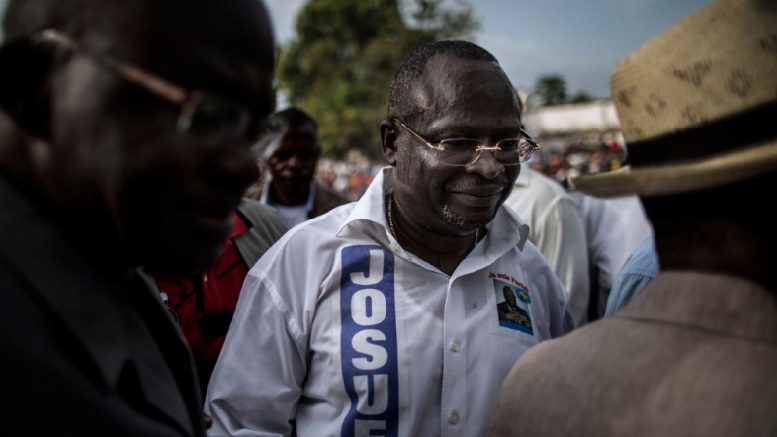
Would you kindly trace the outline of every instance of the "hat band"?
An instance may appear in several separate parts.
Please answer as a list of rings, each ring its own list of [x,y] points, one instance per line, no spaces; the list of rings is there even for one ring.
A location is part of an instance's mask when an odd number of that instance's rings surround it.
[[[628,161],[635,167],[649,165],[676,163],[680,161],[692,161],[706,158],[721,153],[744,149],[750,145],[777,137],[777,101],[769,103],[733,116],[659,137],[627,144]]]

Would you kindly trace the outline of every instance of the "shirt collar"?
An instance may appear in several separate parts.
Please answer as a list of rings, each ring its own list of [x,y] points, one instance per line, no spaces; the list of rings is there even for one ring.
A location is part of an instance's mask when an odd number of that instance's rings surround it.
[[[390,241],[388,237],[388,225],[386,221],[385,208],[385,194],[393,191],[393,167],[383,167],[370,184],[363,195],[359,199],[344,222],[337,231],[337,235],[347,235],[350,231],[354,223],[370,223],[372,228],[378,231],[374,237],[380,241],[388,245]],[[379,231],[383,230],[382,235]]]

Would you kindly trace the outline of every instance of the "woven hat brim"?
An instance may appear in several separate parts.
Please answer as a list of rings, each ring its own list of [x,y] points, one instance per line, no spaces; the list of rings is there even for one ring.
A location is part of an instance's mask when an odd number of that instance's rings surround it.
[[[659,166],[642,166],[636,169],[627,166],[615,171],[590,175],[584,175],[570,180],[576,190],[598,197],[616,197],[636,194],[643,197],[653,197],[684,193],[705,189],[736,182],[768,172],[777,170],[777,138],[737,151],[719,155],[700,161]]]

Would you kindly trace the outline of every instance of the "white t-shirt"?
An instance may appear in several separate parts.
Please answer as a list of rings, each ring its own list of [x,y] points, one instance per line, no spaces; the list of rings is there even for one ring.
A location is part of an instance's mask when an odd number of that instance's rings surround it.
[[[277,210],[279,214],[286,224],[287,229],[290,229],[300,223],[308,219],[308,214],[309,210],[307,205],[295,206],[285,206],[277,204],[268,204]]]
[[[308,198],[304,204],[292,206],[286,206],[273,202],[270,196],[270,189],[273,179],[269,179],[264,185],[262,194],[260,198],[260,202],[269,205],[276,209],[286,224],[287,229],[290,229],[298,224],[307,220],[310,212],[313,208],[315,192],[315,183],[311,182],[309,190],[309,194]]]

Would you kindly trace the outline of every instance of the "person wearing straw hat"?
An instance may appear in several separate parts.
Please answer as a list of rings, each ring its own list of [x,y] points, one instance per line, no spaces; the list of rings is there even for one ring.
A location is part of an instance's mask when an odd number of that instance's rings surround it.
[[[653,435],[704,436],[777,436],[777,232],[767,193],[777,176],[777,17],[777,2],[770,0],[721,0],[698,10],[641,47],[616,67],[611,77],[612,94],[631,157],[630,169],[574,179],[577,189],[605,198],[637,193],[654,228],[660,272],[619,314],[533,348],[516,363],[503,385],[492,416],[489,436],[630,436]]]

